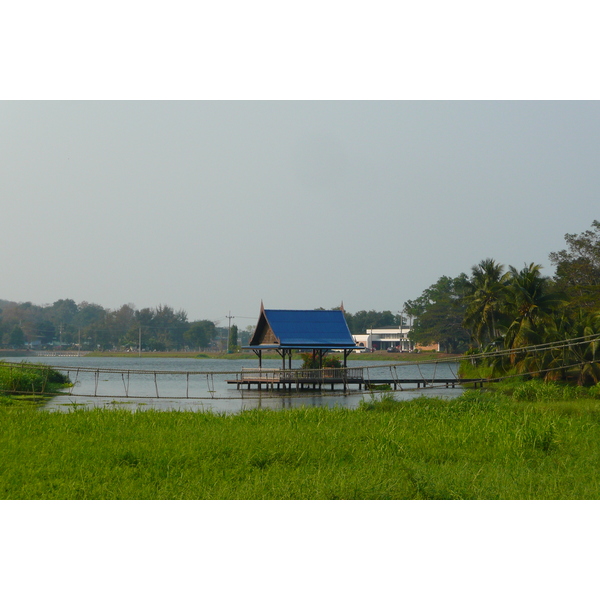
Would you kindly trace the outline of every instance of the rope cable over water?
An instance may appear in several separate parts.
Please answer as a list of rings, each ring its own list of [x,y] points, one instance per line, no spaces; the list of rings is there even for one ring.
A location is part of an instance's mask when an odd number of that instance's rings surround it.
[[[73,383],[72,387],[70,389],[71,394],[69,395],[72,395],[72,390],[75,389],[76,386],[78,382],[79,374],[79,369],[76,370],[75,380]]]
[[[403,389],[398,377],[397,369],[397,365],[393,365],[389,367],[390,371],[390,375],[394,383],[394,385],[395,389],[399,388],[401,392]]]
[[[213,398],[215,393],[214,377],[213,373],[207,373],[206,376],[207,389]]]
[[[453,368],[453,364],[452,363],[448,363],[448,367],[454,378],[458,380],[458,376],[457,371],[456,372]]]
[[[129,390],[130,376],[130,372],[127,372],[127,384],[125,381],[125,373],[121,373],[121,375],[124,387],[125,393],[125,397],[129,397]]]
[[[416,364],[417,366],[422,379],[423,379],[424,388],[425,387],[427,386],[427,382],[424,375],[423,374],[421,370],[421,368],[420,363],[417,362]]]

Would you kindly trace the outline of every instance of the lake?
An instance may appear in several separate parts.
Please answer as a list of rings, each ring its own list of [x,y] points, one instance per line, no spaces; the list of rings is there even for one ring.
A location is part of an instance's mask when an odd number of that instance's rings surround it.
[[[238,390],[235,385],[226,384],[226,379],[233,379],[244,368],[258,368],[257,359],[236,360],[169,358],[156,358],[144,356],[123,358],[93,357],[33,357],[27,361],[50,365],[68,374],[76,385],[68,391],[69,395],[55,397],[44,403],[40,410],[57,411],[70,411],[76,406],[97,407],[115,407],[136,410],[210,410],[221,413],[233,413],[255,408],[278,410],[302,406],[316,406],[356,408],[362,399],[371,397],[371,393],[353,388],[347,392],[324,390],[320,391],[284,392],[261,390]],[[369,367],[370,378],[410,378],[455,377],[457,363],[424,364],[379,362],[355,360],[349,362],[350,367]],[[398,400],[407,400],[425,395],[451,398],[460,396],[462,388],[413,388],[393,392]],[[282,360],[263,360],[263,368],[279,368]],[[293,368],[301,368],[301,360],[291,362]],[[11,358],[10,362],[22,362],[22,358]]]

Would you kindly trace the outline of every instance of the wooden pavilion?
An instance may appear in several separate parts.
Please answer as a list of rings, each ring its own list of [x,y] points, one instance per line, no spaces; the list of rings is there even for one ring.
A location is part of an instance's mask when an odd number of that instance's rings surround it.
[[[292,351],[312,352],[313,356],[319,360],[319,368],[322,368],[324,355],[334,349],[343,353],[343,365],[347,367],[347,358],[352,351],[362,348],[356,345],[346,322],[343,309],[337,310],[295,310],[265,309],[261,302],[261,312],[253,335],[248,345],[243,349],[250,349],[258,356],[260,369],[262,366],[262,351],[276,351],[282,358],[284,370],[286,366],[286,356],[288,360],[288,369],[291,369]]]

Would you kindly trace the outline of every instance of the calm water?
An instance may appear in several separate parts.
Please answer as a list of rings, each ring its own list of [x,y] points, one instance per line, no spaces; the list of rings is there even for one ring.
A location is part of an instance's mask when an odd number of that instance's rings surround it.
[[[78,405],[93,407],[116,407],[137,410],[211,410],[218,412],[234,413],[245,409],[262,408],[277,410],[305,405],[355,408],[363,398],[371,396],[369,392],[353,389],[348,392],[338,391],[277,392],[252,390],[237,390],[236,386],[225,383],[244,368],[258,368],[258,360],[215,360],[207,359],[155,358],[145,356],[125,358],[64,357],[32,357],[30,361],[51,365],[67,373],[76,384],[69,392],[69,396],[58,396],[45,403],[41,410],[67,411]],[[349,367],[372,367],[369,371],[371,378],[411,378],[454,377],[457,364],[419,365],[408,363],[392,365],[388,362],[358,361],[349,361]],[[462,393],[462,389],[430,388],[410,389],[395,392],[397,399],[410,399],[424,395],[455,397]],[[279,368],[282,360],[263,360],[263,368]],[[113,369],[120,372],[112,373],[80,372],[80,368],[91,369]],[[302,361],[292,361],[292,367],[299,368]],[[22,358],[13,358],[12,362],[22,362]],[[180,372],[166,374],[159,371],[176,371]]]

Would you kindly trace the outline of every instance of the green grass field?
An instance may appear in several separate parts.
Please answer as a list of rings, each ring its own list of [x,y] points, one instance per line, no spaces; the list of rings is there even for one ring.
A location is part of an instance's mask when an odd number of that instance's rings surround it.
[[[366,399],[358,410],[313,408],[279,411],[254,410],[228,416],[205,413],[75,409],[68,414],[46,412],[20,406],[0,406],[0,499],[598,499],[600,495],[600,402],[596,388],[585,390],[530,382],[511,386],[510,393],[469,391],[459,400],[422,399],[396,403],[388,392],[378,400]]]

